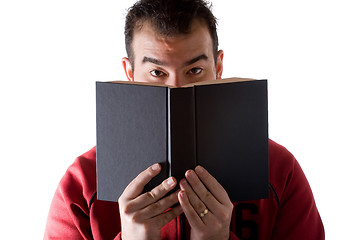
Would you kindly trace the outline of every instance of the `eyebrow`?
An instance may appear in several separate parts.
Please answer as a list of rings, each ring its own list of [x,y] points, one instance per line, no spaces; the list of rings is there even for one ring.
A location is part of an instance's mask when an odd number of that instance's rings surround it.
[[[205,54],[201,54],[203,55],[200,55],[188,61],[183,65],[186,66],[187,66],[192,64],[200,60],[207,60],[208,58]]]
[[[157,65],[164,66],[168,65],[169,64],[165,62],[154,58],[148,57],[145,56],[142,61],[142,63],[144,63],[148,62],[153,63]],[[185,62],[184,66],[187,66],[192,64],[200,60],[206,60],[208,59],[207,55],[203,54],[202,54],[198,56],[186,62]]]
[[[157,65],[166,66],[167,64],[167,63],[154,58],[148,57],[145,56],[142,61],[144,63],[148,62],[153,63]]]

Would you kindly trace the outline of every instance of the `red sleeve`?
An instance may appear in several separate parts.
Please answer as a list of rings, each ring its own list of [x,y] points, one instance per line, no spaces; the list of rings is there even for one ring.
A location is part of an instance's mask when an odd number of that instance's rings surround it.
[[[87,153],[79,157],[68,169],[66,173],[60,182],[53,198],[48,216],[44,237],[44,239],[70,239],[74,240],[79,239],[93,239],[93,235],[91,229],[90,217],[88,203],[96,188],[95,169],[95,148]],[[120,233],[114,238],[116,239],[120,239]]]
[[[278,168],[282,168],[282,171],[277,171],[278,175],[275,177],[284,183],[274,186],[279,194],[279,209],[272,236],[272,240],[282,240],[286,239],[299,240],[321,240],[325,239],[324,228],[316,206],[312,192],[308,182],[300,166],[294,157],[288,152],[288,151],[284,151],[279,158],[287,159],[291,158],[291,161],[281,162]]]
[[[236,236],[235,233],[234,234],[231,230],[230,232],[230,236],[229,240],[242,240]]]

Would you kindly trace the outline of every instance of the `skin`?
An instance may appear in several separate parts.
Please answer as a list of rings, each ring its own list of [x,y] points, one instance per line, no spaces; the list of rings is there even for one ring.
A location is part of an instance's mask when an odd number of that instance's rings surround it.
[[[229,228],[233,206],[224,188],[203,167],[198,166],[193,170],[188,170],[179,184],[180,190],[168,196],[164,197],[177,184],[175,179],[171,177],[149,192],[142,194],[144,186],[155,176],[160,172],[160,164],[155,164],[142,172],[128,185],[119,199],[120,216],[122,225],[122,239],[126,240],[135,239],[160,239],[160,230],[163,226],[182,213],[184,213],[191,227],[191,239],[195,240],[210,239],[229,239]],[[223,50],[218,51],[216,65],[214,60],[211,36],[206,26],[196,19],[192,24],[190,34],[180,35],[172,37],[159,35],[149,23],[145,23],[139,30],[135,31],[132,46],[134,53],[134,71],[128,58],[123,58],[122,63],[127,77],[129,81],[162,83],[178,87],[189,83],[214,79],[220,79],[223,71]],[[206,207],[209,212],[203,217],[199,217]]]

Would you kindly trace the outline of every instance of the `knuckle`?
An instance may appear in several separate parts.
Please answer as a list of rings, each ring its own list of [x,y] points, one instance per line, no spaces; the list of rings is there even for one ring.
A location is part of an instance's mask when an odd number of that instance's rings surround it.
[[[162,184],[159,185],[147,193],[148,196],[151,200],[156,201],[163,195],[162,191],[163,193],[164,188]]]
[[[228,221],[226,220],[231,219],[231,216],[232,212],[224,210],[222,211],[220,211],[218,216],[218,220],[219,218],[221,222]]]
[[[121,206],[120,207],[120,208],[124,214],[129,214],[134,210],[132,210],[133,208],[131,203]]]
[[[218,216],[220,220],[221,219],[223,220],[226,219],[228,215],[227,212],[223,211],[221,211]]]
[[[124,207],[120,207],[120,211],[124,214],[130,214],[131,213],[130,209],[126,206]]]
[[[205,198],[210,198],[212,196],[211,192],[207,190],[205,193]]]
[[[230,204],[229,209],[229,213],[230,217],[231,217],[234,207],[232,204]]]
[[[205,208],[204,204],[201,202],[197,202],[194,207],[195,207],[196,210],[202,212]]]
[[[134,214],[133,214],[131,218],[131,222],[135,223],[139,223],[141,220],[141,214],[137,213],[136,213]]]
[[[154,175],[153,171],[151,171],[151,168],[148,168],[146,171],[146,176],[151,178],[151,177],[155,176]]]
[[[156,196],[155,191],[153,188],[152,190],[146,193],[146,196],[150,199],[155,201],[156,200]]]
[[[160,211],[161,211],[161,204],[158,202],[156,202],[152,204],[151,207],[151,211],[155,212]]]
[[[160,189],[161,187],[161,190],[165,190],[167,186],[166,187],[166,183],[164,180],[159,186]]]
[[[213,231],[215,232],[219,232],[223,227],[223,225],[221,221],[215,221],[217,222],[213,223],[212,228]]]
[[[229,204],[229,209],[232,211],[234,207],[233,203],[229,202],[228,206]]]
[[[226,219],[231,219],[232,215],[232,214],[234,207],[232,203],[230,203],[230,204],[226,210],[226,217],[225,215]]]

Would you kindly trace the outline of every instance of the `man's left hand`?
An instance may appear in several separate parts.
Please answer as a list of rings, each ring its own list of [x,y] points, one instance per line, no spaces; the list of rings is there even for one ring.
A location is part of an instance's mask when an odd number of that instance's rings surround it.
[[[180,180],[180,186],[181,190],[178,195],[178,198],[185,215],[191,227],[191,240],[214,239],[218,240],[222,239],[226,240],[229,239],[230,233],[230,223],[232,214],[233,206],[225,190],[212,175],[201,166],[197,166],[195,170],[188,170],[185,174],[185,179]]]

